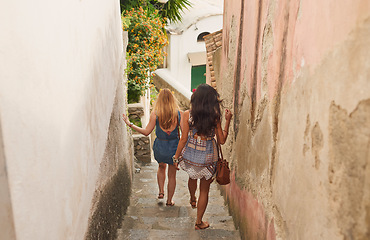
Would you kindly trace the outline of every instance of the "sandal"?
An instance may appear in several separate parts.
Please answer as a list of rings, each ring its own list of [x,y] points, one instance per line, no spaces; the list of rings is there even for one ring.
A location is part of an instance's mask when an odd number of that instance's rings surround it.
[[[197,200],[191,201],[193,200],[190,200],[190,204],[193,209],[197,208]]]
[[[195,230],[202,230],[208,228],[210,226],[208,222],[203,222],[203,221],[199,224],[195,224]]]
[[[164,197],[164,193],[159,193],[158,195],[158,199],[163,199]]]
[[[166,206],[174,206],[175,204],[173,201],[169,203],[166,202]]]

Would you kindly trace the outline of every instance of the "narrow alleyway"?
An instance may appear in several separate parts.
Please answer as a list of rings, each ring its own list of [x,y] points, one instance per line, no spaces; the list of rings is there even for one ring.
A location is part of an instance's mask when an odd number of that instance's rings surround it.
[[[235,229],[232,218],[229,214],[227,208],[215,182],[211,184],[209,203],[205,214],[204,219],[210,223],[210,228],[205,230],[194,230],[194,226],[196,215],[196,209],[192,209],[189,203],[189,194],[187,188],[187,174],[181,170],[177,172],[177,186],[174,198],[175,206],[169,207],[165,205],[165,199],[161,200],[157,199],[158,189],[156,179],[156,173],[158,165],[155,161],[148,164],[141,164],[140,171],[134,174],[132,186],[132,194],[130,200],[130,205],[124,218],[122,225],[117,234],[117,240],[166,239],[187,239],[191,240],[204,239],[240,239],[239,232]]]

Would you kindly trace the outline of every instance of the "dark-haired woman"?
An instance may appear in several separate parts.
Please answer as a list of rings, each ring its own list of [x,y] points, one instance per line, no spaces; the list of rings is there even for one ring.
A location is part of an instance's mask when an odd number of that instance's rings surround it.
[[[184,112],[181,122],[182,135],[178,145],[177,151],[173,157],[174,165],[178,165],[189,174],[188,186],[190,197],[190,203],[193,208],[197,208],[197,217],[195,225],[196,230],[208,228],[209,226],[208,222],[202,221],[202,219],[208,203],[208,196],[211,182],[216,170],[218,155],[217,144],[215,135],[219,144],[224,144],[228,135],[229,126],[232,115],[228,109],[225,110],[225,131],[221,126],[221,116],[219,95],[215,89],[206,84],[198,85],[198,87],[191,97],[191,109]],[[200,178],[200,191],[198,201],[198,205],[195,194],[198,180]]]

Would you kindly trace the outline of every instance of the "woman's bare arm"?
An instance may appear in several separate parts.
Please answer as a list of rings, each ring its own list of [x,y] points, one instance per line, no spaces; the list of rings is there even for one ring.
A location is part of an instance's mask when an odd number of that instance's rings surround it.
[[[176,160],[180,156],[181,152],[185,145],[186,144],[189,130],[189,123],[188,125],[189,117],[189,111],[185,111],[182,115],[180,125],[182,134],[176,151],[175,156]]]
[[[219,121],[216,128],[216,134],[218,143],[222,145],[223,144],[226,142],[228,135],[229,127],[232,116],[232,114],[229,109],[226,109],[225,112],[225,120],[226,118],[225,128],[224,130],[222,129],[221,124]]]
[[[154,111],[152,111],[150,117],[149,121],[146,127],[144,128],[142,128],[132,124],[129,120],[127,116],[124,113],[123,116],[123,121],[130,127],[136,131],[146,136],[148,136],[153,130],[156,124],[156,116]]]

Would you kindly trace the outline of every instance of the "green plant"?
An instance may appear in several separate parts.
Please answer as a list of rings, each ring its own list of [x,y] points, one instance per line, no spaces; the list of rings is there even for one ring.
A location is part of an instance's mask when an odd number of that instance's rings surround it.
[[[163,61],[166,54],[162,49],[168,44],[167,38],[164,31],[164,23],[159,15],[157,10],[151,11],[145,10],[141,7],[122,13],[122,22],[123,30],[128,32],[127,63],[126,73],[128,78],[128,103],[137,101],[138,99],[150,85],[152,80],[152,73]]]
[[[146,5],[147,0],[120,0],[121,10],[121,12],[128,11],[134,8],[137,8],[144,5],[145,3]]]
[[[174,22],[181,21],[181,12],[191,6],[191,4],[189,0],[168,0],[168,2],[164,4],[158,2],[158,0],[120,0],[121,8],[122,12],[136,8],[142,7],[147,10],[151,11],[158,10],[159,15],[164,19],[168,19],[170,22]]]
[[[128,118],[130,119],[130,123],[131,121],[135,126],[142,127],[141,119],[139,118],[132,119]]]
[[[158,92],[156,88],[154,87],[152,87],[150,93],[150,104],[152,107],[157,98]]]
[[[142,123],[140,118],[132,118],[129,116],[130,123],[131,121],[134,125],[138,127],[142,127]],[[132,128],[133,133],[139,133],[133,129]]]
[[[186,9],[191,6],[191,3],[187,0],[170,0],[162,7],[157,4],[154,5],[158,8],[160,8],[160,13],[163,18],[167,18],[168,19],[172,22],[176,22],[181,21],[182,18],[181,13],[185,9]],[[153,3],[152,4],[157,1],[151,1]]]

